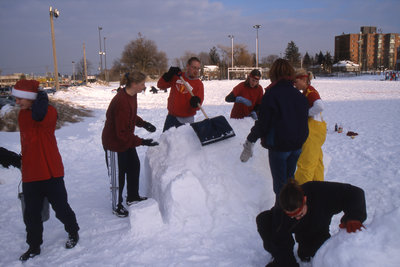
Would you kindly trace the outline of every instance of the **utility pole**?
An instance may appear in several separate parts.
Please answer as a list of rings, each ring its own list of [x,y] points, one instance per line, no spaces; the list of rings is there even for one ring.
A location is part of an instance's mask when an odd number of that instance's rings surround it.
[[[72,61],[72,67],[73,65],[72,72],[72,79],[74,82],[75,84],[75,61]]]
[[[256,29],[256,68],[258,68],[259,56],[258,40],[258,29],[261,28],[261,25],[255,25],[252,27]]]
[[[58,70],[57,63],[56,48],[54,32],[53,17],[53,15],[56,19],[59,15],[59,11],[56,9],[52,10],[54,9],[50,6],[50,10],[49,8],[50,14],[51,33],[52,43],[53,52],[54,68],[54,75],[55,79],[56,91],[59,91],[59,87]]]
[[[87,69],[86,56],[85,47],[85,43],[83,43],[83,49],[84,65],[84,69],[85,81],[86,86],[88,81],[87,73]]]
[[[232,35],[228,35],[228,36],[231,40],[231,65],[232,71],[234,66],[233,50],[233,42],[234,36]],[[229,79],[229,65],[228,67],[228,81]]]
[[[99,52],[100,60],[100,66],[99,71],[100,69],[100,75],[103,71],[102,66],[102,54],[101,41],[101,37],[100,32],[102,29],[102,27],[98,26],[99,36],[99,44],[100,48]]]
[[[106,57],[106,37],[104,37],[104,43],[103,47],[104,49],[103,53],[104,57],[104,73],[106,82],[108,82],[108,74],[107,70]]]

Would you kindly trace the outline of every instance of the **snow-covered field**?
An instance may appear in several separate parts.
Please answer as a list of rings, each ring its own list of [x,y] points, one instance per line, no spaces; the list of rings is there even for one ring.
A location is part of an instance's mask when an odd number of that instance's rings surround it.
[[[239,161],[243,143],[253,123],[252,119],[228,120],[237,136],[202,148],[191,126],[185,126],[161,133],[166,114],[167,93],[154,94],[147,92],[138,96],[139,116],[157,126],[157,131],[151,134],[138,127],[136,134],[142,137],[157,139],[160,145],[152,148],[138,147],[141,163],[141,194],[150,199],[130,207],[129,218],[117,218],[111,211],[109,184],[100,137],[108,105],[114,94],[110,91],[118,85],[113,83],[110,87],[93,85],[56,93],[55,97],[70,101],[93,110],[93,117],[85,118],[83,122],[68,125],[55,132],[65,167],[65,180],[71,206],[77,215],[81,238],[77,246],[69,251],[64,248],[67,235],[52,211],[50,220],[44,223],[44,241],[41,254],[23,264],[17,259],[27,248],[20,204],[17,195],[20,178],[19,170],[0,168],[0,266],[208,266],[264,266],[270,261],[270,254],[265,251],[256,229],[255,218],[259,212],[268,209],[273,205],[274,195],[266,150],[256,143],[254,156],[245,164]],[[320,249],[310,264],[300,265],[320,267],[400,266],[400,144],[400,82],[382,81],[383,76],[364,76],[349,78],[318,78],[312,81],[325,103],[324,117],[328,125],[327,139],[323,147],[326,172],[326,180],[350,183],[365,189],[368,217],[365,223],[366,229],[353,235],[338,228],[340,215],[334,217],[331,226],[332,237]],[[204,109],[210,117],[223,115],[228,119],[232,105],[224,102],[224,98],[239,81],[206,81]],[[16,152],[20,151],[19,133],[0,132],[0,145]],[[344,133],[333,132],[335,123],[344,125]],[[359,134],[354,140],[345,135],[348,130]],[[266,88],[270,81],[262,80],[261,85]],[[203,115],[199,112],[195,120],[203,120]],[[148,88],[156,83],[148,82]]]

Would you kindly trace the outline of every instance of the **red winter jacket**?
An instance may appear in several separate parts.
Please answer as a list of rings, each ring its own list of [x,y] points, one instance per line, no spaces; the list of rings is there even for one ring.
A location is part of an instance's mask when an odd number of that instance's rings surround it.
[[[124,89],[120,89],[117,94],[111,101],[106,113],[106,120],[102,134],[102,142],[104,149],[116,152],[123,152],[130,148],[140,146],[143,140],[134,134],[135,126],[142,127],[143,125],[143,121],[137,114],[137,93],[133,96],[128,95]]]
[[[57,112],[55,108],[51,106],[48,106],[46,115],[42,121],[36,121],[32,119],[32,110],[28,109],[20,110],[18,120],[20,129],[20,133],[22,154],[22,182],[31,182],[45,180],[55,177],[60,177],[64,176],[64,169],[61,156],[58,149],[55,136],[55,132],[57,117]]]
[[[157,85],[158,88],[163,89],[171,88],[168,100],[168,106],[167,106],[169,114],[178,117],[189,117],[194,116],[199,108],[194,108],[190,106],[190,101],[191,95],[186,89],[182,81],[176,75],[170,80],[172,81],[167,82],[161,77],[158,82]],[[204,99],[204,87],[202,81],[199,79],[191,80],[186,77],[184,72],[182,76],[193,88],[193,94],[201,99],[200,105]]]
[[[312,107],[314,102],[319,99],[321,99],[319,94],[317,90],[313,87],[310,85],[309,85],[306,90],[305,89],[303,93],[305,97],[306,95],[309,105],[309,107]]]
[[[234,103],[231,113],[230,117],[239,119],[250,115],[256,105],[260,105],[263,95],[263,89],[260,84],[259,86],[253,88],[248,86],[246,86],[246,82],[242,82],[233,88],[232,93],[233,93],[235,97],[240,96],[244,97],[252,102],[252,105],[250,106],[249,107],[242,103]]]

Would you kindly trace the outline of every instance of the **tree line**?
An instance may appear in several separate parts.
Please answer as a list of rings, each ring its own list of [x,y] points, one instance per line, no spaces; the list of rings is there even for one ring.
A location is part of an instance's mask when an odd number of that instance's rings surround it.
[[[114,60],[111,69],[107,70],[108,74],[110,80],[119,80],[122,74],[134,70],[139,70],[144,72],[152,78],[157,78],[168,70],[168,59],[166,53],[159,50],[154,41],[146,38],[139,32],[137,39],[131,41],[125,46],[120,58]],[[190,57],[195,56],[199,58],[203,65],[215,65],[219,66],[220,76],[221,79],[227,78],[227,68],[232,66],[232,46],[217,45],[212,47],[208,52],[195,53],[187,50],[181,57],[174,60],[173,65],[184,69],[187,61]],[[295,68],[303,68],[307,69],[313,66],[318,65],[322,71],[330,72],[333,64],[333,58],[328,50],[324,55],[321,51],[313,56],[307,52],[302,56],[295,42],[291,41],[287,46],[284,53],[284,58],[288,60]],[[235,67],[248,67],[256,65],[256,55],[249,52],[246,45],[242,44],[235,44],[233,48],[233,61]],[[268,68],[280,56],[273,54],[261,58],[258,65],[263,68]],[[82,76],[83,72],[83,58],[77,65],[77,77]],[[88,70],[92,65],[89,61],[88,63]],[[104,72],[99,75],[104,77]]]

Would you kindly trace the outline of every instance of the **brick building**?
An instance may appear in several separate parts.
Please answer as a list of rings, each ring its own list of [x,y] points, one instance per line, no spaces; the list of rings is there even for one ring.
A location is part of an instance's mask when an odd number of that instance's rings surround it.
[[[400,46],[400,37],[398,33],[376,33],[376,27],[368,26],[363,26],[358,34],[343,34],[335,37],[335,54],[334,58],[335,62],[343,60],[349,60],[358,64],[361,66],[361,70],[374,70],[395,69],[398,58],[398,49]]]

